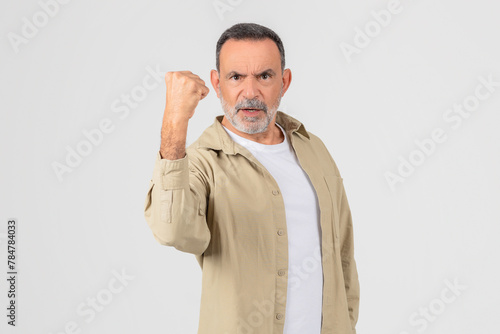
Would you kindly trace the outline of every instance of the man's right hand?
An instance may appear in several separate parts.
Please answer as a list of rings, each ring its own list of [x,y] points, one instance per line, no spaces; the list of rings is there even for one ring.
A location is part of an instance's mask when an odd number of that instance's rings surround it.
[[[189,119],[194,115],[195,109],[200,101],[208,95],[209,90],[204,81],[198,76],[189,71],[179,71],[175,72],[167,72],[165,76],[166,88],[166,104],[163,119],[161,134],[160,154],[162,158],[171,160],[182,159],[185,155],[185,148],[187,133],[187,127]]]
[[[179,71],[175,72],[167,72],[165,76],[166,88],[166,104],[164,118],[175,119],[184,119],[188,120],[193,116],[195,109],[199,102],[201,100],[206,97],[209,92],[209,88],[206,86],[204,81],[198,76],[189,71]]]

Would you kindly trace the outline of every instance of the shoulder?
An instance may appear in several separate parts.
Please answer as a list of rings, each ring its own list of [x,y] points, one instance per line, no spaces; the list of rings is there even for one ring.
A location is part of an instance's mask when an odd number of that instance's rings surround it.
[[[186,154],[188,158],[190,171],[195,173],[201,176],[205,179],[207,183],[211,183],[216,173],[218,155],[221,153],[217,150],[208,148],[202,144],[204,141],[202,134],[199,138],[186,147]]]
[[[320,162],[324,167],[330,171],[334,170],[333,171],[336,176],[341,177],[340,172],[334,159],[331,153],[328,149],[324,142],[318,136],[308,130],[307,132],[309,136],[309,140],[311,147],[315,152]]]

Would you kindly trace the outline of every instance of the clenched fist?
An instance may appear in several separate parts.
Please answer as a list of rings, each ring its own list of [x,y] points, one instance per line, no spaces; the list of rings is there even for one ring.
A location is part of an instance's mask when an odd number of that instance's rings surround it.
[[[179,71],[175,72],[167,72],[165,76],[166,87],[166,104],[164,117],[177,120],[182,119],[188,120],[193,116],[195,109],[199,102],[201,100],[206,97],[209,92],[209,88],[206,86],[204,81],[198,76],[189,71]]]
[[[160,154],[163,159],[175,160],[185,157],[185,148],[187,133],[187,129],[189,120],[194,114],[195,109],[200,101],[208,95],[209,89],[201,78],[189,71],[178,71],[176,72],[167,72],[165,76],[166,88],[166,104],[163,119],[161,134]]]

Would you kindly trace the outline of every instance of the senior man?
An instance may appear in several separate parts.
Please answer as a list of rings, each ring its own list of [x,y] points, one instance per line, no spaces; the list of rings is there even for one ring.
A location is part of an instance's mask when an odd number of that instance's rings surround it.
[[[282,42],[275,32],[263,26],[251,23],[240,23],[229,28],[221,36],[216,45],[216,69],[210,72],[211,83],[221,102],[224,115],[216,116],[213,124],[206,129],[196,141],[186,148],[187,125],[198,104],[210,92],[202,79],[188,71],[166,73],[166,103],[161,132],[161,142],[145,203],[145,218],[157,242],[195,255],[202,270],[202,292],[198,334],[354,334],[358,316],[360,291],[354,252],[352,219],[341,176],[335,163],[322,141],[310,132],[297,120],[277,109],[291,82],[291,70],[285,68],[285,55]]]

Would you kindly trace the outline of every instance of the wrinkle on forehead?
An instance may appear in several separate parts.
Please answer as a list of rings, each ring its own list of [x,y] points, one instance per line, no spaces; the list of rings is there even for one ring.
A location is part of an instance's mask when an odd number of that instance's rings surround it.
[[[274,41],[267,39],[265,40],[254,41],[248,40],[228,40],[222,47],[220,54],[220,62],[221,72],[235,71],[241,74],[249,74],[254,75],[267,69],[271,68],[277,72],[281,67],[281,57],[278,49]]]

